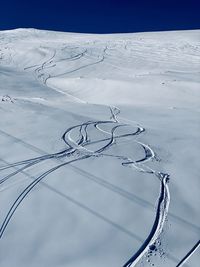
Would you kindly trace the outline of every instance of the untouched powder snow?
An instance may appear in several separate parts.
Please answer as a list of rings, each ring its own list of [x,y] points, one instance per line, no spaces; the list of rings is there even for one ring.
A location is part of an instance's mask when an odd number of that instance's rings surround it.
[[[200,262],[199,253],[199,212],[200,200],[199,196],[200,102],[200,30],[190,31],[98,35],[54,32],[31,29],[17,29],[0,32],[0,180],[0,266],[5,267],[127,267],[171,267],[175,266],[198,267]]]

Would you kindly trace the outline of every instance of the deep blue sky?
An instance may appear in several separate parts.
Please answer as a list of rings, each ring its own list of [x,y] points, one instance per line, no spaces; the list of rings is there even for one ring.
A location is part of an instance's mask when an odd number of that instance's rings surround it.
[[[163,30],[200,29],[200,0],[167,0],[169,1],[161,0],[89,0],[39,0],[2,0],[0,4],[0,30],[22,27],[45,29],[53,30],[77,32],[105,33],[120,32],[154,31]]]

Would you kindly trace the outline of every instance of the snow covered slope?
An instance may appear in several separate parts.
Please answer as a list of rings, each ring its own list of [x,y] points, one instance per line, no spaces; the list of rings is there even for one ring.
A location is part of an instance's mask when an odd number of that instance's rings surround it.
[[[127,34],[97,35],[51,32],[32,29],[18,29],[0,32],[0,219],[0,266],[5,267],[114,267],[143,266],[172,267],[177,265],[191,249],[184,266],[199,267],[199,212],[200,200],[199,196],[200,102],[200,30],[188,31]]]

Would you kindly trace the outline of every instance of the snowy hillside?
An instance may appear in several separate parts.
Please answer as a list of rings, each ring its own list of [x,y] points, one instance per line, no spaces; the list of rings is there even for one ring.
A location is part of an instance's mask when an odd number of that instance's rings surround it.
[[[200,262],[199,243],[199,199],[200,99],[200,30],[191,31],[98,35],[51,32],[32,29],[18,29],[0,32],[0,205],[0,267],[134,267],[171,267],[175,266],[198,267]],[[181,260],[189,253],[185,265]]]

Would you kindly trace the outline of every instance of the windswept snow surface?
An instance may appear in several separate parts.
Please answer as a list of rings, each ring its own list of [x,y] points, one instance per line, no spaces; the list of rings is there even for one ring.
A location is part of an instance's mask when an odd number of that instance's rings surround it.
[[[200,200],[199,196],[200,102],[200,30],[191,31],[98,35],[53,32],[30,29],[17,29],[0,32],[0,200],[0,266],[5,267],[127,267],[140,266],[171,267],[176,266],[199,267],[199,213]]]

